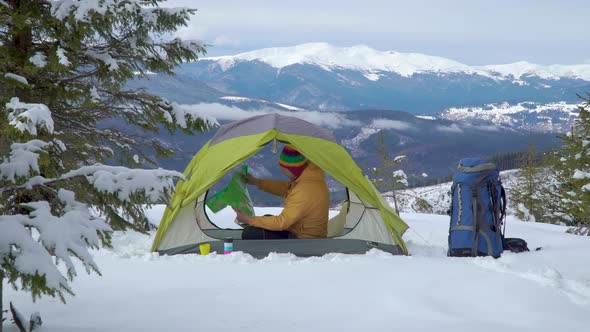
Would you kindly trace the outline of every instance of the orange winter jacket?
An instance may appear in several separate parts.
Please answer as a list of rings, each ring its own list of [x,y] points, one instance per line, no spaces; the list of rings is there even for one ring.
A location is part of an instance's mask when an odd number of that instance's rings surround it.
[[[284,197],[284,208],[280,215],[276,216],[261,216],[253,217],[250,221],[250,225],[273,231],[281,231],[286,230],[292,233],[299,238],[325,238],[327,235],[327,230],[329,203],[329,194],[323,170],[310,162],[300,176],[291,182],[267,179],[261,179],[257,185],[260,189],[269,193]]]

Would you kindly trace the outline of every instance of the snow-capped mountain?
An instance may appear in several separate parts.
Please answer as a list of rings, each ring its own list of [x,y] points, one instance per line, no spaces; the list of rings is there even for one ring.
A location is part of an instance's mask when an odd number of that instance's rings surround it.
[[[226,71],[243,61],[260,61],[268,64],[278,69],[297,64],[311,64],[319,66],[326,70],[339,69],[351,69],[365,72],[365,77],[370,80],[378,80],[382,71],[396,73],[404,77],[409,77],[417,73],[457,73],[474,74],[497,79],[510,79],[517,80],[524,76],[535,76],[540,78],[557,80],[563,77],[579,79],[590,81],[590,64],[574,65],[558,65],[544,66],[530,63],[523,61],[510,64],[479,66],[469,66],[450,59],[416,53],[403,53],[392,51],[379,51],[363,45],[348,47],[336,47],[326,43],[308,43],[291,47],[269,48],[229,56],[211,57],[202,59],[216,62],[222,70]]]
[[[453,107],[443,111],[439,116],[444,119],[474,123],[490,123],[496,126],[511,128],[519,130],[561,133],[568,131],[578,117],[579,113],[578,104],[562,102],[543,104],[531,102],[523,102],[515,104],[510,104],[506,102],[498,104],[487,104],[483,106],[465,107]]]
[[[531,102],[544,104],[558,102],[575,103],[579,102],[577,95],[590,91],[590,64],[544,66],[521,62],[505,65],[471,66],[448,59],[421,54],[378,51],[365,46],[339,48],[323,43],[312,43],[291,47],[263,49],[236,55],[204,58],[199,61],[182,65],[176,70],[177,76],[195,80],[224,95],[245,97],[270,101],[310,110],[329,111],[346,111],[362,109],[394,109],[422,115],[439,112],[449,108],[508,102],[512,104]]]

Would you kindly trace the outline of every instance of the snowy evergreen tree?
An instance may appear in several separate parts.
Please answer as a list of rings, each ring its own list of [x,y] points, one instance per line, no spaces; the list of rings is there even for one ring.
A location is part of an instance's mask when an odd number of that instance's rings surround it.
[[[528,221],[534,221],[541,222],[546,221],[544,218],[545,206],[545,202],[547,194],[547,172],[543,165],[541,160],[535,152],[534,146],[530,145],[527,153],[522,156],[519,170],[515,180],[516,185],[511,188],[509,192],[511,199],[510,204],[514,206],[517,215],[520,219]]]
[[[62,298],[65,293],[72,293],[67,283],[77,274],[70,256],[74,256],[83,262],[87,271],[99,271],[87,249],[104,243],[110,230],[130,227],[146,229],[143,205],[164,199],[173,187],[173,180],[183,177],[181,173],[159,169],[136,169],[141,165],[155,166],[155,157],[168,156],[172,153],[156,138],[159,130],[201,132],[217,124],[215,120],[205,118],[168,101],[140,90],[135,91],[125,88],[126,81],[153,73],[171,74],[174,67],[184,61],[192,61],[205,52],[204,44],[170,37],[178,27],[185,25],[195,10],[160,8],[161,0],[1,0],[0,5],[0,282],[6,279],[13,286],[32,292],[33,298],[45,294]],[[55,264],[64,264],[67,276],[63,276]],[[116,163],[132,167],[104,166],[105,163]]]
[[[554,196],[546,203],[553,217],[568,225],[577,226],[573,231],[577,233],[589,235],[590,217],[590,100],[583,98],[584,103],[580,108],[579,116],[571,130],[566,136],[562,137],[563,146],[553,160],[553,172],[552,177],[556,180],[550,185]]]

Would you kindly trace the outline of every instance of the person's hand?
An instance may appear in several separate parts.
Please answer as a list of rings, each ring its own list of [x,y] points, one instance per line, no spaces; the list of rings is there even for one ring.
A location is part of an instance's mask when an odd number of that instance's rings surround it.
[[[246,173],[246,179],[248,184],[254,185],[258,185],[259,181],[260,180],[256,177],[248,173],[247,175]]]
[[[236,218],[240,223],[245,224],[249,224],[250,222],[251,217],[245,213],[237,209],[232,207],[232,209],[236,212],[237,216]]]

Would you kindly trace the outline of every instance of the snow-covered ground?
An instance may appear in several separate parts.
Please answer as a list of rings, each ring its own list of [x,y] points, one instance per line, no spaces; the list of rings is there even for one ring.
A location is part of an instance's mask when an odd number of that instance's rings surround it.
[[[40,311],[44,321],[42,331],[258,331],[454,331],[587,331],[590,324],[590,238],[566,234],[566,227],[508,220],[507,236],[525,238],[532,249],[542,246],[542,250],[518,254],[506,253],[499,259],[485,258],[446,258],[448,216],[402,213],[402,217],[411,227],[405,235],[411,256],[392,256],[375,249],[364,255],[333,254],[314,258],[298,258],[288,254],[273,254],[260,261],[238,251],[228,255],[196,255],[160,256],[148,253],[154,234],[116,233],[113,240],[114,249],[102,249],[94,253],[103,276],[81,274],[71,285],[76,293],[65,306],[56,299],[45,297],[33,304],[29,294],[5,288],[4,299],[6,306],[10,300],[27,316],[34,311]],[[150,220],[158,222],[163,210],[161,205],[150,210]],[[5,331],[16,331],[15,326],[5,322]],[[278,209],[266,208],[264,212],[276,213]]]

